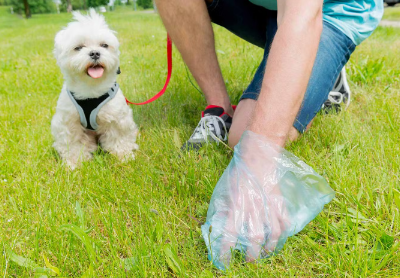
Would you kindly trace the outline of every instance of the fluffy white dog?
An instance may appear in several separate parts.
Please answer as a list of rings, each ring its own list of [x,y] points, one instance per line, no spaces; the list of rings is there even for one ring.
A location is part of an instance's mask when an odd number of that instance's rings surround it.
[[[74,21],[56,35],[54,54],[65,80],[57,105],[56,112],[51,123],[51,129],[55,141],[53,146],[70,168],[74,169],[82,162],[92,158],[92,154],[97,148],[99,142],[103,149],[123,160],[134,159],[133,151],[139,148],[135,142],[138,130],[133,120],[132,111],[126,102],[121,90],[116,82],[116,78],[119,71],[119,43],[114,31],[110,30],[103,17],[91,9],[86,17],[78,12],[73,13]]]

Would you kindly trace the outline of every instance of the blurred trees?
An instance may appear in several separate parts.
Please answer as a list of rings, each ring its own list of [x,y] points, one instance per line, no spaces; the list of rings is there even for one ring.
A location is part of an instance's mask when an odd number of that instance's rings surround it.
[[[11,4],[11,0],[0,0],[0,6],[10,6]]]
[[[87,8],[88,1],[86,0],[61,0],[60,11],[63,12],[70,12],[73,10],[86,10]]]
[[[51,0],[0,0],[2,3],[13,6],[14,12],[21,14],[25,14],[25,2],[26,2],[28,9],[29,14],[50,13],[56,13],[57,9],[56,4]],[[91,7],[106,6],[109,2],[109,0],[60,0],[61,4],[60,4],[59,8],[61,12],[70,12],[73,10],[85,10]]]
[[[0,5],[8,5],[12,6],[15,12],[22,15],[23,13],[28,19],[32,14],[47,13],[53,13],[57,12],[57,7],[54,0],[0,0]],[[70,12],[73,10],[85,10],[91,7],[107,6],[110,0],[59,0],[59,10],[62,12]],[[153,8],[153,0],[137,0],[137,5],[145,9]],[[130,5],[135,0],[126,0],[126,5]],[[115,0],[115,5],[121,5],[121,0]]]
[[[137,4],[145,9],[151,8],[153,7],[153,3],[152,0],[137,0]]]
[[[64,11],[71,12],[68,8],[69,4],[70,3],[72,10],[85,10],[91,7],[96,8],[94,7],[105,6],[109,3],[109,0],[61,0],[62,4],[60,8],[61,11],[66,12]]]
[[[29,5],[27,0],[23,0],[24,7],[25,13],[26,18],[30,18],[31,17],[31,13]]]
[[[109,3],[109,0],[87,0],[87,3],[88,7],[92,7],[105,6]]]
[[[18,0],[10,0],[10,4],[12,5],[15,12],[21,14],[25,14],[28,19],[32,15],[30,14],[47,13],[52,13],[56,12],[56,7],[55,3],[51,0],[22,0],[24,1]]]
[[[68,13],[72,12],[73,9],[72,5],[71,0],[66,0],[66,9]]]

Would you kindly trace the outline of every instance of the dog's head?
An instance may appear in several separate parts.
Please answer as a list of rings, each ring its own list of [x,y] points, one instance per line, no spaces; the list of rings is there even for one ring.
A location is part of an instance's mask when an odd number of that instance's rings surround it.
[[[110,30],[102,15],[98,14],[91,8],[88,15],[83,15],[78,12],[73,13],[74,21],[68,24],[66,28],[57,33],[55,40],[55,45],[54,54],[58,64],[67,82],[78,83],[84,83],[91,86],[95,86],[104,83],[114,82],[115,80],[119,65],[119,43],[114,31]]]

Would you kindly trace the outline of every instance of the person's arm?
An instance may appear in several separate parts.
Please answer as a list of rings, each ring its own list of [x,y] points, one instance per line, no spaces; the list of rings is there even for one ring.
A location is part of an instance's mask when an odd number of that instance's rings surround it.
[[[280,146],[284,146],[286,139],[301,105],[311,73],[318,47],[322,30],[322,0],[278,0],[278,30],[272,44],[266,68],[262,88],[252,119],[250,123],[249,130],[265,136]]]
[[[234,156],[215,188],[211,199],[206,222],[202,227],[203,236],[209,251],[209,257],[218,268],[225,269],[230,263],[232,256],[232,248],[244,252],[247,262],[267,257],[281,250],[288,236],[292,236],[298,232],[321,212],[323,206],[331,201],[334,196],[334,192],[324,179],[294,156],[290,155],[276,144],[283,146],[290,131],[304,96],[316,55],[322,30],[322,0],[278,0],[278,31],[273,42],[267,63],[263,86],[248,130],[244,132],[239,142],[235,147]],[[297,178],[304,175],[311,175],[315,177],[307,180]]]

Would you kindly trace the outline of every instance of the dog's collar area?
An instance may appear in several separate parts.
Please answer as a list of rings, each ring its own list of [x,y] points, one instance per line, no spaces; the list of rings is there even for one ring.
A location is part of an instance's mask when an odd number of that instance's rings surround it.
[[[104,94],[98,98],[78,99],[74,98],[74,92],[72,92],[67,89],[67,92],[71,100],[79,113],[80,119],[82,126],[90,130],[96,131],[98,129],[98,125],[96,120],[99,112],[102,107],[108,102],[113,99],[117,92],[118,92],[119,86],[116,81],[113,86]]]

